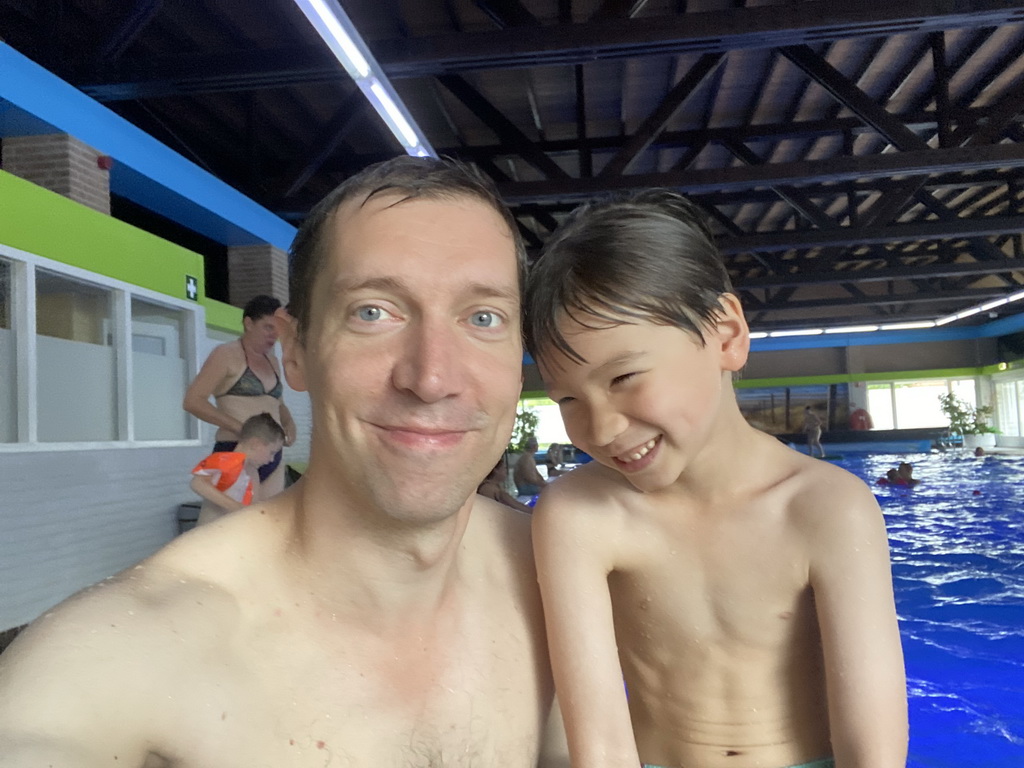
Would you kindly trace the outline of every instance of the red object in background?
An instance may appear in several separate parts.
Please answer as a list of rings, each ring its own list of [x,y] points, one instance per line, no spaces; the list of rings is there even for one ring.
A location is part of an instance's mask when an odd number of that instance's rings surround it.
[[[869,413],[864,408],[858,408],[851,413],[849,417],[849,428],[852,430],[865,431],[873,428],[873,422]]]
[[[99,155],[97,158],[97,165],[99,169],[108,171],[112,169],[113,163],[113,157],[106,155]]]

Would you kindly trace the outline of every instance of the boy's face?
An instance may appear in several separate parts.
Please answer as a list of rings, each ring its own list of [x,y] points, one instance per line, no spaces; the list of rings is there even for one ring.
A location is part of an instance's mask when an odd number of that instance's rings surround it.
[[[737,370],[744,364],[749,344],[748,333],[737,303],[733,297],[723,302],[724,315],[715,328],[705,330],[705,347],[687,331],[647,321],[611,326],[594,319],[595,330],[567,318],[559,325],[568,342],[588,362],[579,364],[556,352],[540,368],[550,397],[559,404],[568,436],[573,444],[589,453],[598,462],[618,472],[640,491],[656,491],[673,484],[713,436],[724,391],[732,385],[726,372]]]
[[[262,466],[272,461],[274,457],[283,446],[282,441],[276,441],[269,443],[259,440],[253,440],[251,451],[246,454],[256,466]]]

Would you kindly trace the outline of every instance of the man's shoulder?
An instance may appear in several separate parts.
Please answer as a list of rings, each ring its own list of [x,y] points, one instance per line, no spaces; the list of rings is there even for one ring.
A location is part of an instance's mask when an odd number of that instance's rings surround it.
[[[479,495],[475,498],[470,520],[470,527],[467,531],[480,548],[494,548],[502,552],[509,552],[515,556],[530,548],[530,516],[499,502],[491,497]]]
[[[162,650],[173,650],[187,644],[187,634],[194,628],[206,627],[206,631],[215,631],[218,621],[226,620],[234,601],[229,593],[213,581],[197,577],[192,571],[174,566],[175,560],[162,552],[118,574],[82,590],[45,613],[30,625],[10,648],[22,656],[39,656],[51,663],[85,664],[96,665],[108,663],[118,667],[124,653],[132,653],[136,649],[153,654],[154,665]],[[210,616],[221,617],[211,625]]]

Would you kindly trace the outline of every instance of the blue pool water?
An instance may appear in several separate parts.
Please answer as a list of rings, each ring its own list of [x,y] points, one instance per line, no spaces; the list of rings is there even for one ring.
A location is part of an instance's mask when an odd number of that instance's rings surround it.
[[[892,553],[894,584],[907,669],[911,734],[908,768],[1007,768],[1024,766],[1024,458],[949,454],[846,456],[834,462],[872,484],[888,525]],[[900,461],[912,461],[919,486],[873,486],[875,480]]]

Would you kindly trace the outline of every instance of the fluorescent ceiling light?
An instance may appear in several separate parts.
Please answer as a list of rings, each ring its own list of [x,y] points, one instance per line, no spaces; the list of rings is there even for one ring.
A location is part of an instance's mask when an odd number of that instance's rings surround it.
[[[749,337],[751,339],[761,339],[769,337],[767,332],[750,332]]]
[[[935,323],[936,326],[942,326],[950,323],[958,319],[957,315],[953,314],[936,320]]]
[[[826,328],[824,331],[825,334],[852,333],[860,333],[873,332],[879,330],[879,326],[875,325],[862,325],[858,326],[850,326],[844,327]]]
[[[981,312],[981,307],[977,306],[959,312],[954,315],[954,319],[963,319],[977,314]]]
[[[370,73],[370,65],[350,35],[341,25],[337,12],[327,7],[323,0],[309,0],[309,3],[297,2],[304,11],[308,8],[316,15],[314,19],[307,11],[306,15],[336,56],[353,78],[367,77]]]
[[[424,157],[437,155],[392,87],[348,16],[336,0],[294,0],[381,118],[409,155]]]
[[[769,337],[776,338],[791,336],[804,336],[819,335],[823,333],[823,329],[798,329],[794,330],[785,330],[769,332]]]
[[[390,96],[378,81],[371,81],[369,88],[386,114],[391,119],[386,120],[394,133],[402,142],[404,146],[409,147],[417,146],[419,142],[413,129]]]
[[[931,319],[926,321],[918,321],[888,324],[884,324],[880,326],[880,330],[884,331],[922,329],[935,327],[936,322]]]
[[[987,311],[1003,305],[1009,302],[1009,299],[1005,298],[1002,299],[994,300],[980,306],[978,311]]]
[[[1024,291],[1022,291],[1011,295],[1007,298],[1007,302],[1012,302],[1017,301],[1024,298]]]

